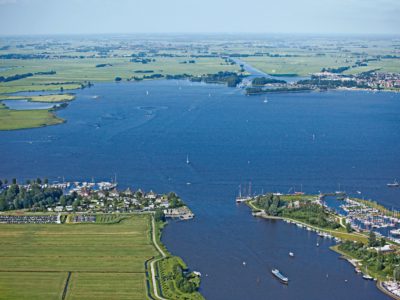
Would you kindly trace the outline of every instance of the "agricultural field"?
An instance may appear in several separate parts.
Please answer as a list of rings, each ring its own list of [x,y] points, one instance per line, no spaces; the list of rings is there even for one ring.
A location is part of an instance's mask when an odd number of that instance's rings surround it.
[[[212,73],[216,73],[219,71],[236,71],[239,67],[226,64],[224,60],[216,57],[195,59],[195,63],[181,63],[190,59],[190,57],[157,57],[152,61],[145,64],[130,61],[130,58],[118,57],[119,58],[109,57],[110,58],[58,59],[30,59],[26,60],[12,59],[0,60],[0,65],[5,71],[0,71],[0,75],[5,77],[23,73],[34,73],[52,71],[57,72],[52,75],[37,75],[13,81],[0,83],[0,94],[5,93],[11,93],[19,91],[57,91],[61,89],[68,90],[79,88],[87,81],[96,82],[114,81],[115,77],[119,77],[123,80],[130,79],[135,76],[141,78],[145,75],[157,74],[168,75],[186,74],[197,75]],[[100,65],[106,65],[103,67],[95,67]],[[150,73],[140,73],[144,71]]]
[[[0,237],[2,246],[0,250],[0,299],[61,299],[70,272],[69,282],[66,290],[65,299],[146,299],[146,292],[145,271],[144,262],[157,254],[150,239],[150,227],[149,216],[139,215],[126,218],[114,224],[64,224],[60,225],[24,224],[13,225],[9,224],[1,224]]]

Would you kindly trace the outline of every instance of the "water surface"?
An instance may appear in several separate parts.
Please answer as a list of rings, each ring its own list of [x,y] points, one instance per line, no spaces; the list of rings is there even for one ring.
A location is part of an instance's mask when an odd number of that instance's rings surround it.
[[[182,256],[191,268],[203,274],[201,292],[209,299],[389,299],[378,291],[373,282],[366,281],[356,274],[350,265],[329,249],[331,242],[324,239],[316,248],[317,235],[280,221],[269,221],[252,217],[248,208],[234,203],[239,184],[251,181],[253,192],[270,191],[286,192],[293,187],[311,193],[336,191],[338,187],[350,193],[362,192],[358,197],[372,198],[389,207],[400,209],[399,201],[400,189],[388,189],[385,184],[400,176],[399,150],[400,142],[400,94],[385,93],[343,92],[277,94],[268,95],[269,103],[263,103],[264,96],[244,96],[241,90],[216,85],[194,84],[184,81],[158,81],[154,82],[100,84],[77,92],[77,99],[66,109],[56,113],[67,120],[67,124],[31,130],[0,132],[0,177],[16,177],[20,180],[42,176],[59,181],[64,175],[67,180],[108,180],[116,174],[121,187],[152,189],[159,192],[176,191],[190,206],[196,215],[195,220],[184,222],[173,222],[164,230],[163,241],[173,253]],[[289,277],[290,284],[285,286],[276,281],[269,272],[276,267]],[[295,253],[295,259],[288,257],[289,250]],[[186,155],[190,157],[191,165],[186,164]]]

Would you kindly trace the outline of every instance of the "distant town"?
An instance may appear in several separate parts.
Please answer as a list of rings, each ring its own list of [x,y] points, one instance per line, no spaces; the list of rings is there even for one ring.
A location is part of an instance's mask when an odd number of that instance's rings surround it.
[[[323,69],[322,72],[311,74],[310,79],[305,79],[290,83],[278,79],[261,77],[255,78],[247,84],[246,91],[246,95],[253,95],[277,92],[287,92],[306,91],[317,90],[322,91],[330,89],[344,89],[378,91],[386,90],[393,91],[400,91],[400,73],[394,73],[380,72],[376,70],[350,75],[341,74],[330,69]]]

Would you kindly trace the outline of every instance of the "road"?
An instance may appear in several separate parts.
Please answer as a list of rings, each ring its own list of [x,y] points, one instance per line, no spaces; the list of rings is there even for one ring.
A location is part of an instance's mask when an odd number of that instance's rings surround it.
[[[156,271],[155,264],[160,260],[166,257],[167,256],[166,254],[159,245],[157,241],[156,232],[156,228],[155,224],[154,215],[152,217],[152,236],[153,242],[157,250],[161,255],[161,258],[156,259],[151,262],[150,264],[152,279],[153,288],[153,292],[156,298],[159,299],[163,300],[167,300],[167,299],[160,296],[158,291],[157,288]]]

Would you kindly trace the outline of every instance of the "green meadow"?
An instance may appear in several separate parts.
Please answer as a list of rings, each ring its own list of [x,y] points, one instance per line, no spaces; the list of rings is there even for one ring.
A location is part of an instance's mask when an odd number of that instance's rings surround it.
[[[46,109],[36,110],[11,110],[7,108],[4,104],[0,103],[0,130],[13,130],[25,128],[33,128],[59,124],[63,123],[65,121],[63,119],[59,118],[52,112]]]
[[[112,224],[64,224],[60,225],[22,224],[15,225],[7,224],[0,224],[0,299],[61,299],[69,272],[71,273],[65,299],[145,299],[147,294],[146,290],[144,262],[157,254],[149,236],[150,228],[149,216],[137,215],[122,220],[118,223]]]
[[[130,62],[130,58],[118,57],[110,57],[106,58],[60,59],[32,59],[24,60],[14,59],[0,60],[0,66],[5,68],[11,67],[4,71],[0,72],[0,76],[10,76],[15,74],[53,71],[57,74],[49,75],[36,75],[18,80],[0,83],[0,94],[5,93],[11,93],[21,91],[55,91],[60,90],[61,86],[65,90],[80,88],[82,83],[87,81],[96,82],[114,81],[115,77],[121,77],[123,80],[130,79],[135,76],[141,78],[145,75],[154,74],[170,75],[183,74],[200,75],[210,73],[216,73],[219,71],[236,71],[239,67],[227,64],[220,58],[213,57],[207,58],[195,58],[195,64],[181,63],[190,59],[190,57],[156,57],[155,60],[145,64],[134,62]],[[143,74],[136,71],[153,71],[153,73]],[[101,64],[108,64],[104,67],[95,67]]]

